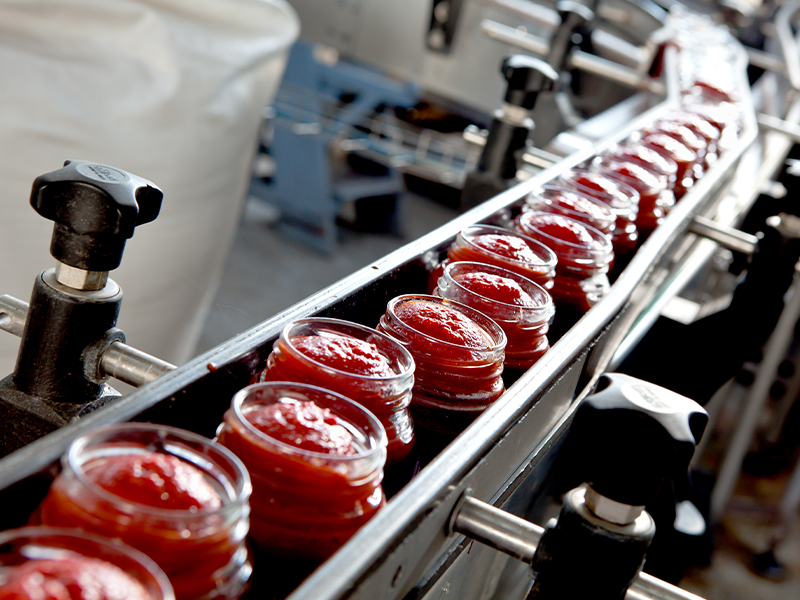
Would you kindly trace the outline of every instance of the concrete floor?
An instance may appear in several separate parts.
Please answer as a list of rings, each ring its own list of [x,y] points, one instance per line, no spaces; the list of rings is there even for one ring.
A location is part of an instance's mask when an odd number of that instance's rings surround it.
[[[339,247],[333,254],[322,254],[285,237],[273,228],[275,215],[261,200],[251,199],[248,203],[235,242],[228,258],[221,284],[197,349],[198,354],[242,332],[455,217],[455,211],[420,195],[408,193],[402,199],[403,236],[369,234],[340,229]],[[743,474],[726,511],[715,530],[715,547],[710,564],[692,568],[681,583],[682,587],[710,600],[800,600],[800,526],[795,522],[787,539],[778,549],[777,555],[786,567],[788,576],[784,581],[774,582],[753,573],[748,567],[753,554],[764,550],[774,526],[778,503],[789,473],[785,470],[771,477],[756,477]]]

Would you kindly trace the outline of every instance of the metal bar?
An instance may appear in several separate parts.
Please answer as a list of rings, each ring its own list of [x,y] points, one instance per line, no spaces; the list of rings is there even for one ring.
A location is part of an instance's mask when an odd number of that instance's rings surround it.
[[[176,366],[120,342],[113,342],[101,357],[100,366],[105,374],[135,387],[140,387],[147,384],[177,368]],[[17,336],[21,336],[27,319],[28,303],[3,294],[0,298],[0,329],[4,330]]]
[[[757,250],[758,239],[755,235],[748,234],[736,229],[720,224],[711,219],[699,215],[694,217],[689,228],[690,232],[713,241],[723,247],[735,252],[738,252],[750,256]]]
[[[456,507],[451,522],[452,531],[466,536],[530,564],[534,556],[537,544],[544,532],[543,528],[492,506],[475,498],[465,495]],[[625,600],[704,600],[698,596],[645,573],[640,572],[634,579],[625,596]]]
[[[176,369],[176,366],[120,342],[113,342],[101,357],[100,366],[104,373],[134,387],[141,387]]]
[[[574,49],[568,59],[568,65],[573,68],[590,73],[631,88],[650,92],[660,95],[666,95],[666,88],[662,83],[647,77],[643,77],[636,71],[600,57]]]
[[[786,64],[777,57],[772,54],[752,48],[746,47],[749,63],[752,66],[780,74],[785,74],[786,70]]]
[[[800,0],[790,0],[777,11],[775,18],[775,28],[783,57],[787,79],[794,90],[800,90],[800,56],[798,56],[798,47],[792,31],[791,21],[795,14],[800,8]]]
[[[550,49],[548,41],[542,38],[527,33],[520,29],[510,27],[488,19],[483,19],[480,26],[482,32],[489,37],[508,44],[513,45],[536,54],[546,56]]]
[[[800,143],[800,126],[794,123],[767,114],[759,113],[757,116],[758,125],[763,129],[785,135],[794,143]]]
[[[713,519],[717,520],[725,508],[738,479],[744,457],[748,449],[759,420],[777,369],[793,336],[794,327],[800,317],[800,278],[796,272],[794,281],[790,289],[789,296],[775,329],[765,346],[764,357],[760,365],[746,405],[725,455],[711,497],[711,514]]]
[[[557,28],[560,24],[561,20],[557,12],[538,3],[525,0],[479,0],[480,3],[497,9],[517,18],[539,26],[551,31]]]
[[[8,295],[0,295],[0,329],[17,336],[21,338],[25,325],[27,316],[28,304],[25,302]]]

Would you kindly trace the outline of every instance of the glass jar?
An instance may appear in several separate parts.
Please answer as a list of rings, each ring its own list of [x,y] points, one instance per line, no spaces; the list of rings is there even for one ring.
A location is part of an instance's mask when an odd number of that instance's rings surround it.
[[[676,110],[670,112],[664,116],[664,120],[674,122],[686,127],[702,138],[706,143],[706,150],[703,165],[706,169],[713,165],[716,161],[718,157],[719,147],[720,131],[709,122],[698,114],[683,110]]]
[[[573,188],[597,199],[609,206],[616,215],[616,219],[614,229],[611,235],[614,251],[617,256],[627,255],[635,249],[639,238],[636,220],[638,214],[639,194],[631,186],[600,173],[581,169],[572,169],[565,172],[559,177],[558,182],[566,187]]]
[[[269,382],[250,385],[236,393],[217,432],[217,441],[236,454],[248,468],[253,482],[251,525],[251,538],[263,552],[284,558],[313,561],[322,561],[334,553],[385,504],[385,496],[381,485],[386,457],[386,434],[378,419],[363,407],[339,394],[306,384],[285,382]],[[292,439],[290,443],[275,434],[269,435],[254,425],[261,413],[286,405],[313,402],[352,436],[353,454],[320,451],[301,447],[303,439]],[[306,410],[299,404],[298,412]]]
[[[545,212],[564,215],[589,225],[607,235],[611,235],[614,230],[616,216],[609,206],[593,197],[578,190],[556,185],[548,185],[530,193],[526,199],[525,208]]]
[[[610,286],[607,274],[613,264],[614,256],[612,243],[609,237],[590,226],[565,216],[535,211],[529,211],[521,214],[515,222],[521,232],[549,246],[556,254],[558,258],[555,281],[551,294],[557,309],[563,306],[570,306],[581,312],[586,312],[608,293]]]
[[[41,524],[58,527],[77,527],[87,532],[117,539],[149,556],[167,574],[178,600],[205,598],[237,598],[245,591],[252,569],[245,541],[249,525],[250,478],[241,461],[225,448],[199,435],[166,426],[141,423],[125,423],[89,431],[76,439],[62,458],[62,469],[33,518]],[[208,500],[216,493],[219,507],[178,509],[157,507],[131,496],[148,491],[140,487],[153,482],[154,488],[168,490],[187,481]],[[125,464],[136,465],[137,461],[166,463],[190,478],[167,481],[168,473],[126,475],[121,472],[114,478],[114,470]]]
[[[298,320],[285,326],[268,357],[266,367],[257,377],[257,382],[276,381],[290,381],[307,383],[339,393],[365,407],[377,417],[385,428],[388,440],[387,465],[398,462],[408,455],[414,443],[414,430],[408,407],[411,401],[414,378],[414,361],[408,351],[394,339],[365,326],[338,319],[312,317]],[[320,351],[326,358],[317,359],[304,353],[301,341],[306,341],[309,336],[319,337],[322,341],[342,339],[359,341],[372,347],[359,345],[355,350],[341,344],[334,347],[324,346]],[[380,359],[390,374],[362,374],[356,371],[368,372],[370,367],[375,370],[378,366],[366,364],[353,364],[360,358],[362,362],[369,351],[369,357]]]
[[[551,348],[546,334],[555,311],[551,297],[545,289],[530,280],[508,270],[482,263],[459,261],[448,265],[439,281],[435,295],[467,305],[485,314],[497,323],[504,331],[507,339],[504,364],[507,369],[527,370]],[[471,276],[488,276],[492,278],[486,286],[478,287],[467,282]],[[509,294],[506,288],[510,287],[508,282],[515,284],[527,297],[523,303],[519,300],[521,293]]]
[[[639,164],[610,155],[602,155],[592,160],[592,169],[622,182],[634,188],[639,194],[640,198],[636,224],[642,238],[646,238],[663,220],[674,204],[675,200],[668,178],[644,167]]]
[[[702,157],[687,145],[670,133],[657,130],[646,132],[639,143],[652,149],[675,162],[678,168],[676,185],[673,189],[675,199],[679,200],[702,174]],[[681,128],[690,134],[689,129]]]
[[[522,234],[499,227],[479,224],[467,227],[459,233],[447,253],[447,262],[464,261],[483,262],[507,269],[531,280],[547,289],[552,288],[557,259],[555,253],[545,245]],[[438,280],[445,265],[441,265],[441,269],[435,271],[429,289],[434,290],[438,284]]]
[[[416,367],[411,409],[417,426],[444,433],[459,433],[505,392],[502,376],[506,336],[498,324],[482,313],[461,303],[430,295],[410,294],[396,297],[390,301],[377,329],[398,340],[413,356]],[[430,312],[435,314],[428,322],[433,328],[459,333],[465,329],[481,338],[480,342],[469,345],[445,340],[443,335],[431,335],[431,329],[419,326],[423,319],[412,318],[414,313]]]
[[[155,563],[142,553],[121,543],[75,530],[37,526],[0,532],[0,598],[53,598],[61,595],[78,600],[117,600],[124,589],[126,600],[174,600],[174,593],[167,577]]]

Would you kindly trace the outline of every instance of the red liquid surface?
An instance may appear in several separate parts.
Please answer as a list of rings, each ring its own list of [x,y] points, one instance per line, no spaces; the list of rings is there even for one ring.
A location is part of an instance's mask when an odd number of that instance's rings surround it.
[[[395,375],[387,358],[380,353],[375,345],[363,340],[349,337],[325,335],[327,336],[299,336],[292,339],[292,343],[299,352],[312,360],[341,371],[365,376],[380,377],[390,377]]]
[[[511,236],[488,234],[477,236],[471,240],[473,244],[494,254],[521,262],[535,264],[543,264],[543,262],[530,248],[522,239]]]
[[[539,214],[527,221],[530,226],[537,228],[540,232],[568,243],[591,248],[596,243],[586,228],[576,221],[552,214]]]
[[[258,430],[276,440],[301,449],[319,453],[345,456],[358,454],[351,434],[327,408],[321,408],[311,401],[299,401],[287,398],[284,402],[270,405],[251,411],[247,415],[248,421]]]
[[[549,203],[536,204],[535,209],[564,215],[575,219],[593,226],[604,233],[609,233],[613,228],[615,218],[610,208],[604,204],[595,202],[584,196],[565,189],[547,188],[542,196],[547,199]]]
[[[84,468],[86,477],[112,495],[108,499],[101,497],[78,484],[66,480],[63,474],[56,478],[38,512],[38,520],[42,525],[76,528],[105,537],[118,538],[128,545],[143,552],[157,563],[169,578],[178,600],[198,598],[216,589],[220,581],[215,573],[228,565],[241,545],[243,532],[235,532],[232,524],[224,525],[214,509],[220,506],[221,498],[195,467],[187,463],[177,466],[175,462],[182,462],[170,454],[157,459],[153,453],[103,456],[89,461]],[[189,527],[183,521],[204,510],[212,511],[208,517],[198,515],[196,524]],[[163,510],[164,516],[149,515],[143,507],[156,507]],[[130,502],[141,505],[143,509],[129,512]]]
[[[486,273],[470,273],[458,276],[455,280],[467,289],[475,293],[499,302],[516,306],[533,307],[537,305],[533,298],[521,288],[517,282],[508,278]]]
[[[251,537],[265,551],[278,556],[311,560],[324,560],[340,547],[386,503],[381,484],[383,473],[382,466],[367,476],[355,481],[337,466],[346,455],[358,460],[353,454],[339,455],[327,451],[332,462],[284,451],[251,431],[228,409],[217,440],[239,457],[250,472],[253,488],[251,499]],[[274,414],[269,410],[271,405],[254,405],[242,408],[243,416],[252,425],[274,422]],[[298,431],[291,426],[287,434],[280,434],[270,425],[270,437],[276,436],[287,441]],[[349,444],[344,445],[345,451],[364,449],[353,443],[352,436]],[[296,405],[290,403],[289,412],[296,410]],[[293,446],[303,448],[304,442],[299,442]],[[299,415],[289,420],[300,420]],[[341,427],[340,421],[332,426]]]
[[[468,348],[483,349],[491,346],[491,340],[483,329],[465,315],[446,306],[429,302],[418,301],[403,304],[397,308],[396,314],[399,320],[418,332],[435,339],[451,344]]]
[[[4,573],[4,582],[0,587],[0,600],[153,600],[153,596],[148,592],[141,583],[116,566],[101,560],[89,558],[65,558],[59,560],[47,559],[31,560],[11,568]]]

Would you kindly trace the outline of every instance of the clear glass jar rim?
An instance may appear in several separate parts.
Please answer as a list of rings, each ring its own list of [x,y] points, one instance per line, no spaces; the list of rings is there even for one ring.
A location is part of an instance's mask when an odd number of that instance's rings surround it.
[[[107,502],[128,507],[124,512],[135,512],[163,518],[199,520],[220,514],[239,510],[248,502],[252,489],[249,473],[240,459],[232,452],[220,444],[192,432],[169,426],[146,423],[128,422],[96,428],[83,434],[74,440],[62,458],[62,468],[72,473],[84,487]],[[222,504],[219,508],[205,509],[194,511],[182,509],[163,509],[149,506],[126,499],[111,492],[94,483],[81,468],[77,468],[78,452],[85,449],[94,438],[119,432],[136,432],[155,433],[162,431],[181,439],[208,447],[221,454],[230,462],[237,474],[237,479],[230,482],[236,495],[235,499],[221,496]],[[229,472],[220,465],[216,465],[224,474],[229,476]],[[206,462],[209,457],[202,457]]]
[[[252,384],[238,391],[232,399],[231,406],[237,418],[247,430],[259,439],[263,439],[287,453],[328,462],[334,461],[346,463],[369,459],[383,450],[388,446],[388,439],[385,429],[377,417],[365,407],[354,401],[338,393],[316,386],[303,383],[283,381],[275,381]],[[246,419],[242,411],[242,405],[252,391],[270,388],[292,388],[296,390],[307,391],[332,396],[364,413],[368,422],[377,432],[377,438],[375,446],[367,451],[353,455],[336,455],[310,451],[280,441],[257,429]]]
[[[578,215],[588,220],[606,222],[609,227],[615,222],[616,215],[609,205],[593,197],[579,189],[571,189],[567,187],[549,184],[536,189],[531,192],[526,202],[530,204],[530,200],[531,196],[539,197],[546,202],[553,203],[552,199],[547,197],[545,194],[557,193],[562,191],[572,193],[588,201],[599,208],[603,213],[603,217],[597,218],[589,214],[574,210],[568,207],[560,207],[565,211],[569,217],[574,218],[572,215]]]
[[[468,244],[476,247],[484,252],[488,252],[501,258],[506,261],[523,266],[534,266],[552,269],[555,268],[557,261],[557,256],[553,250],[542,243],[524,234],[506,229],[502,227],[490,225],[477,224],[466,227],[458,235]],[[531,243],[537,250],[541,250],[548,258],[544,263],[528,263],[494,253],[489,251],[482,247],[475,244],[468,236],[474,237],[485,234],[507,235],[523,239],[530,247]],[[480,233],[472,233],[475,231],[480,231]]]
[[[484,300],[491,302],[495,302],[509,309],[534,314],[544,320],[554,313],[554,305],[550,293],[537,283],[523,276],[503,268],[488,264],[470,261],[457,261],[446,265],[442,276],[447,278],[452,284],[469,293],[477,296]],[[451,270],[471,268],[485,272],[491,273],[495,271],[502,276],[515,280],[518,278],[523,280],[539,291],[547,300],[546,304],[533,307],[510,304],[487,297],[467,288],[461,284],[451,275]]]
[[[553,243],[566,246],[566,248],[572,251],[582,251],[592,253],[598,253],[602,256],[606,256],[613,251],[613,246],[609,236],[608,236],[592,226],[567,216],[559,215],[586,228],[590,235],[597,241],[601,243],[600,247],[596,246],[591,248],[556,238],[548,234],[529,224],[531,219],[540,214],[549,215],[553,213],[544,213],[540,211],[529,211],[520,215],[520,222],[524,222],[528,226],[537,229],[541,235],[553,241]]]
[[[613,155],[602,155],[595,158],[592,165],[599,169],[610,165],[616,163],[623,165],[630,165],[638,169],[641,169],[656,180],[657,185],[652,185],[642,182],[646,188],[648,196],[660,193],[668,188],[669,182],[666,175],[656,173],[648,168],[627,160],[614,157]],[[619,180],[633,187],[635,186],[628,181],[635,181],[635,179],[627,175],[611,171],[608,176]],[[642,193],[639,193],[641,201]],[[606,173],[601,170],[600,172]]]
[[[638,206],[640,195],[632,186],[625,182],[602,173],[585,169],[571,169],[561,174],[560,179],[568,185],[573,186],[578,190],[587,195],[591,195],[591,191],[597,191],[566,178],[573,174],[586,174],[599,176],[611,182],[620,192],[625,198],[625,205],[621,207],[614,207],[609,204],[613,210],[622,211],[622,214],[626,214]],[[600,192],[606,194],[604,190]],[[608,195],[615,195],[610,193]]]
[[[85,532],[79,529],[38,525],[36,526],[26,526],[8,530],[0,531],[0,546],[21,538],[27,538],[32,539],[36,538],[59,537],[80,540],[87,540],[99,546],[121,554],[141,565],[143,570],[152,578],[162,593],[161,600],[175,600],[174,591],[168,578],[161,568],[150,558],[142,552],[114,538],[107,538]],[[79,552],[74,553],[83,556]]]
[[[410,378],[414,374],[415,364],[412,356],[408,350],[394,338],[376,330],[357,323],[339,319],[319,317],[310,317],[296,320],[286,325],[281,332],[280,337],[281,341],[285,342],[298,357],[315,368],[327,371],[361,381],[370,382],[384,382],[389,383]],[[348,372],[326,365],[311,358],[299,351],[291,341],[290,333],[293,328],[300,325],[316,324],[315,323],[330,325],[331,327],[344,326],[354,328],[384,340],[400,352],[405,362],[403,371],[392,376],[371,376]]]
[[[419,336],[448,348],[464,351],[475,352],[484,352],[494,354],[503,351],[507,343],[507,337],[502,328],[490,317],[460,302],[431,295],[421,294],[404,294],[396,297],[389,301],[387,308],[387,312],[405,327],[413,331]],[[486,331],[490,336],[500,340],[494,345],[481,348],[462,346],[432,337],[412,327],[397,317],[395,309],[398,304],[407,301],[417,301],[430,302],[436,304],[443,304],[464,314],[483,329],[487,330],[480,322],[475,320],[473,313],[480,319],[485,319],[487,323],[495,331]]]

